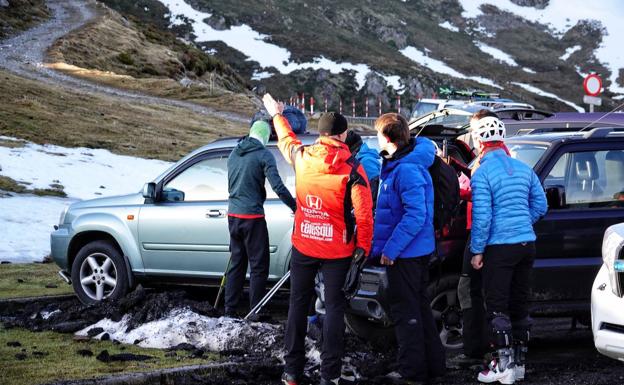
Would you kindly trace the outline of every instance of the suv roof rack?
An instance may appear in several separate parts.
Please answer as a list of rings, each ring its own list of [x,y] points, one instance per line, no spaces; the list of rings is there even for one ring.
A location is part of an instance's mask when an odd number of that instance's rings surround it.
[[[610,133],[614,131],[614,128],[610,127],[597,127],[599,128],[594,128],[588,131],[584,132],[583,136],[585,139],[590,138],[602,138],[607,137]]]

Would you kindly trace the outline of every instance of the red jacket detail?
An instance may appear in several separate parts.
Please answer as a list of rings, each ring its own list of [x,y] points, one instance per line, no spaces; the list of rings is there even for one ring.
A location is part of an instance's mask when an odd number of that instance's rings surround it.
[[[297,210],[295,216],[295,224],[292,237],[293,246],[302,253],[312,257],[324,259],[337,259],[351,256],[357,246],[370,253],[373,226],[372,199],[369,183],[362,166],[354,162],[348,147],[342,142],[326,137],[320,137],[312,146],[303,146],[291,129],[287,120],[282,115],[276,115],[273,120],[277,135],[279,139],[278,146],[283,155],[289,163],[293,164],[295,169]],[[357,225],[357,231],[354,235],[354,225]],[[352,209],[354,214],[355,224],[352,218]]]

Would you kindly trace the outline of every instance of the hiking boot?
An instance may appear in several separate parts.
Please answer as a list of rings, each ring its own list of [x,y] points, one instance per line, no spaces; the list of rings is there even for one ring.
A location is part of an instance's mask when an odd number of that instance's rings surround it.
[[[523,381],[525,376],[525,365],[523,364],[521,365],[517,365],[513,368],[514,370],[515,380],[518,381]]]
[[[232,308],[226,308],[224,312],[224,316],[230,318],[240,318],[240,316],[236,310]]]
[[[284,372],[282,375],[281,379],[281,383],[284,385],[298,385],[298,383],[296,377]]]
[[[497,360],[493,360],[490,364],[487,369],[483,371],[478,374],[478,381],[485,383],[493,383],[498,381],[502,384],[514,384],[515,380],[515,375],[513,367],[508,367],[503,370]]]

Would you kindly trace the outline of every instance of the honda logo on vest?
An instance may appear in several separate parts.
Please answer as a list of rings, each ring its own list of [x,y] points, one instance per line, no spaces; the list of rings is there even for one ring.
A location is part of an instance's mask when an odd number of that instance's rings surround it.
[[[312,195],[307,195],[306,198],[306,202],[307,206],[313,209],[317,210],[321,210],[322,206],[322,200],[320,197]]]

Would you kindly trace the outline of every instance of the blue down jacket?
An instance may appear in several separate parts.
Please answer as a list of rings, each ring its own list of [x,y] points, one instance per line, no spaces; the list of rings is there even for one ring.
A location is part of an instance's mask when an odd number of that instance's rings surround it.
[[[435,248],[435,241],[433,225],[434,195],[431,177],[428,170],[433,163],[435,155],[435,146],[431,140],[424,138],[418,138],[411,142],[409,146],[389,159],[384,159],[381,171],[379,193],[377,202],[376,221],[374,227],[374,233],[372,257],[379,257],[383,254],[392,260],[399,258],[409,258],[420,257],[432,253]]]
[[[512,244],[535,241],[536,237],[532,225],[540,219],[547,212],[547,204],[545,194],[539,179],[532,168],[520,161],[507,156],[504,150],[498,149],[485,154],[481,160],[479,167],[472,176],[471,183],[473,208],[472,215],[471,252],[478,254],[483,253],[487,245],[504,244]]]

